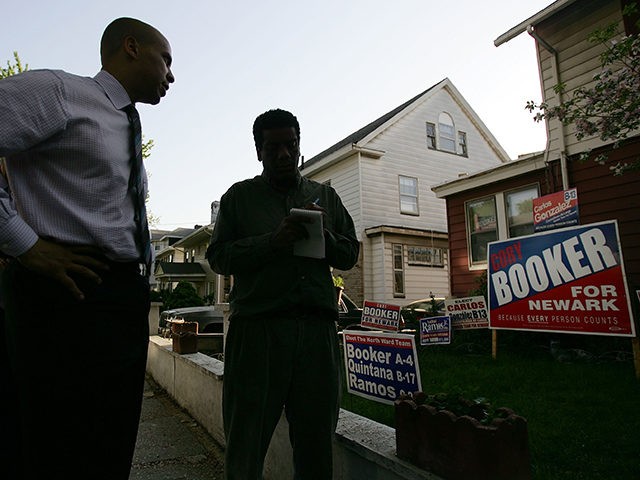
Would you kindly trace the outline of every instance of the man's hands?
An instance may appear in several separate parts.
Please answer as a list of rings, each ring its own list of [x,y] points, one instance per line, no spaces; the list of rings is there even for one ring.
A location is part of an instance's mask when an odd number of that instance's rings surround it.
[[[271,236],[270,241],[271,246],[275,249],[282,249],[291,247],[296,241],[304,239],[308,237],[308,233],[304,225],[306,223],[311,223],[312,219],[298,215],[287,215],[281,222]]]
[[[289,215],[284,218],[276,229],[272,234],[270,240],[270,245],[276,249],[283,249],[292,247],[296,241],[308,238],[308,232],[304,225],[306,223],[314,223],[311,218],[299,215]],[[326,215],[325,209],[314,203],[309,203],[303,208],[309,210],[321,211]]]
[[[105,271],[109,269],[108,265],[98,259],[103,256],[101,251],[95,247],[85,246],[74,246],[62,245],[45,240],[39,239],[31,249],[18,257],[21,264],[29,270],[52,278],[67,288],[77,300],[83,300],[84,296],[71,275],[84,278],[97,284],[101,283],[102,279],[96,271]]]

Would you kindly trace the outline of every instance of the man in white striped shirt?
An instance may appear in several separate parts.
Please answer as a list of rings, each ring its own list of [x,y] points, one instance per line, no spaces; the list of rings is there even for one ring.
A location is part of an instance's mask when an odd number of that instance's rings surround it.
[[[100,45],[102,69],[93,79],[53,70],[32,70],[0,81],[0,157],[5,156],[9,188],[0,188],[0,251],[13,259],[3,273],[2,295],[5,305],[7,347],[18,394],[20,434],[21,446],[17,478],[128,479],[135,444],[141,404],[148,337],[149,279],[140,273],[144,246],[137,236],[135,197],[131,191],[134,136],[126,110],[137,102],[158,104],[173,81],[171,49],[168,40],[154,27],[135,19],[119,18],[106,27]]]

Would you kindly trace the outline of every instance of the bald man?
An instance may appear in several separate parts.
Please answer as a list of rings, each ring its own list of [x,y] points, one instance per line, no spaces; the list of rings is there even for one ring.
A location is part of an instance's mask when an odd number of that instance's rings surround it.
[[[154,27],[135,19],[119,18],[106,27],[100,45],[102,69],[94,78],[76,76],[59,70],[34,70],[0,80],[0,157],[6,156],[8,186],[0,187],[0,251],[12,259],[3,273],[2,283],[9,362],[16,382],[20,438],[8,439],[21,445],[21,455],[16,460],[19,479],[61,478],[127,480],[131,466],[141,407],[148,337],[149,287],[147,273],[149,245],[143,198],[146,193],[146,173],[140,163],[140,124],[135,103],[157,104],[174,81],[170,44]]]

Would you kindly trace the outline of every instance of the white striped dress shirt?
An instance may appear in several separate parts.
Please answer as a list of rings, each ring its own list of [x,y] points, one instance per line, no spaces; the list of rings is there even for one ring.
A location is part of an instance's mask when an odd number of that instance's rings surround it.
[[[112,75],[103,70],[93,78],[76,76],[62,71],[34,70],[0,80],[0,156],[7,156],[7,172],[11,194],[0,185],[0,250],[11,256],[18,256],[32,247],[39,237],[69,244],[98,246],[111,260],[130,261],[140,258],[135,242],[134,201],[128,189],[132,155],[130,125],[123,108],[132,103],[123,87]]]

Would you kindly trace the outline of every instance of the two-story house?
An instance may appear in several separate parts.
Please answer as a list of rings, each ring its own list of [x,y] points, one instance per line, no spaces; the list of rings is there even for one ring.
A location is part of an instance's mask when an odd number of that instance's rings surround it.
[[[337,192],[353,218],[361,245],[361,255],[356,267],[348,272],[341,272],[349,295],[356,301],[368,300],[402,305],[430,295],[445,296],[449,294],[449,255],[445,202],[434,195],[431,186],[461,174],[501,164],[509,160],[507,154],[468,103],[449,79],[444,79],[305,162],[300,172],[308,178],[331,185]]]
[[[501,166],[477,172],[436,185],[433,190],[439,198],[446,199],[451,260],[451,294],[464,297],[477,285],[475,279],[487,270],[486,246],[488,242],[533,233],[533,215],[530,207],[532,198],[572,188],[577,188],[580,224],[586,224],[613,219],[617,220],[629,292],[640,289],[640,175],[637,171],[614,177],[608,166],[590,160],[580,161],[580,152],[592,149],[592,157],[605,152],[613,162],[633,162],[640,157],[640,132],[633,133],[617,148],[613,148],[614,139],[604,141],[596,136],[576,139],[574,125],[563,125],[555,119],[547,122],[548,148],[544,151]],[[498,46],[525,32],[532,36],[535,42],[544,102],[552,106],[567,99],[577,87],[594,85],[594,75],[602,70],[600,55],[604,49],[603,45],[588,40],[591,32],[615,23],[621,33],[638,35],[638,25],[622,14],[626,0],[559,0],[498,37],[494,43]],[[528,205],[528,212],[516,220],[515,216],[523,211],[518,206]],[[553,87],[559,83],[567,85],[563,94]],[[638,317],[638,303],[635,297],[632,304]]]

